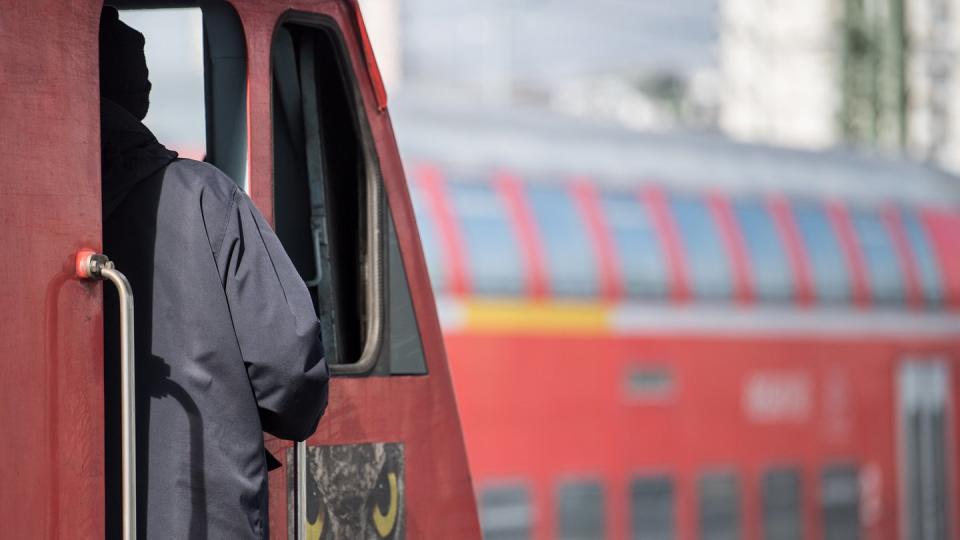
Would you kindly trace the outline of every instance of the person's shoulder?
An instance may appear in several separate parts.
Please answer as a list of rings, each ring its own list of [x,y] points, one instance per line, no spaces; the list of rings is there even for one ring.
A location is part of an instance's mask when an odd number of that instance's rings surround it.
[[[191,193],[203,199],[205,207],[210,203],[219,203],[226,206],[232,204],[239,190],[238,185],[228,176],[214,165],[196,160],[180,158],[170,163],[165,174],[165,183],[172,182]]]

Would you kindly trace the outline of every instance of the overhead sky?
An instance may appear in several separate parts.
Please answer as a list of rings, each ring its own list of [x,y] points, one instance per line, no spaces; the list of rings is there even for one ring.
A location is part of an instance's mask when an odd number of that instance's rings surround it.
[[[654,70],[667,70],[681,73],[716,64],[717,29],[716,24],[717,0],[401,0],[404,69],[407,77],[433,79],[451,77],[468,79],[506,68],[515,79],[547,82],[568,77],[642,73]]]

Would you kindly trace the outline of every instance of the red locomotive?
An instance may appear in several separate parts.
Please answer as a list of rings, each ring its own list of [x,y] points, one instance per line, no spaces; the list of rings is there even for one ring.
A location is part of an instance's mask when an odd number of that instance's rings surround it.
[[[292,443],[271,439],[266,446],[286,467],[270,475],[272,538],[479,538],[474,499],[439,327],[383,88],[356,3],[348,0],[155,2],[121,1],[109,3],[121,9],[167,7],[199,9],[202,16],[206,146],[200,153],[239,183],[268,217],[320,303],[327,359],[335,376],[330,386],[330,406],[317,432],[295,451]],[[133,476],[125,456],[135,455],[135,445],[124,446],[124,464],[104,461],[103,305],[100,284],[82,278],[95,274],[122,280],[102,259],[88,257],[101,246],[100,111],[98,84],[98,26],[103,1],[10,1],[0,8],[0,144],[4,171],[0,191],[0,246],[9,256],[2,273],[8,285],[0,297],[6,318],[0,331],[0,426],[5,434],[0,445],[0,520],[4,538],[103,538],[106,509],[104,490],[105,469],[124,467],[124,478]],[[333,209],[322,216],[310,215],[311,204]],[[134,489],[124,501],[124,511],[136,507]],[[322,222],[325,243],[317,245],[317,218]]]

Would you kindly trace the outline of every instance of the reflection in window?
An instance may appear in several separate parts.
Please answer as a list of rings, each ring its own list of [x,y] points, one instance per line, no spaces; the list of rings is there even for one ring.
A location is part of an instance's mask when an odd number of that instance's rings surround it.
[[[630,515],[631,525],[630,538],[634,540],[673,540],[675,536],[675,521],[676,517],[675,498],[675,491],[672,479],[664,475],[639,476],[632,480],[630,486]]]
[[[763,514],[763,523],[764,539],[769,540],[799,540],[803,538],[802,529],[802,517],[801,476],[797,469],[788,468],[770,470],[765,473],[762,480]]]
[[[904,284],[901,268],[893,242],[879,212],[874,210],[852,209],[850,213],[852,223],[866,267],[867,275],[873,301],[877,303],[902,303],[905,297]]]
[[[520,294],[523,288],[523,268],[518,243],[510,224],[504,203],[489,184],[453,182],[447,186],[453,212],[459,224],[466,250],[467,266],[471,281],[473,293],[481,295],[494,295],[515,296]]]
[[[543,246],[550,289],[553,294],[561,296],[596,296],[598,292],[598,282],[595,258],[587,228],[571,195],[565,186],[539,186],[528,186],[527,196],[534,220]]]
[[[605,192],[601,196],[601,206],[613,238],[614,247],[618,257],[626,294],[630,297],[664,297],[668,291],[668,274],[663,254],[663,249],[655,228],[650,217],[638,198],[628,193]]]
[[[943,294],[940,274],[937,263],[927,232],[923,226],[916,210],[905,208],[901,210],[902,222],[916,266],[922,294],[927,304],[931,306],[941,306]]]
[[[754,288],[758,298],[766,300],[785,300],[793,297],[793,275],[774,220],[761,199],[745,199],[733,202],[733,210],[744,241],[751,270]]]
[[[557,496],[557,502],[558,538],[562,540],[598,540],[605,537],[604,497],[602,487],[597,481],[571,481],[560,484]]]
[[[698,484],[699,528],[701,540],[735,540],[742,537],[739,482],[732,472],[716,472],[706,474],[701,477]]]
[[[433,216],[430,212],[420,189],[415,183],[410,183],[409,189],[418,228],[432,286],[438,294],[446,290],[447,279],[446,270],[442,247],[437,226]]]
[[[479,517],[484,540],[528,540],[531,536],[532,515],[529,495],[526,487],[521,484],[511,485],[491,486],[481,490],[478,499],[479,507]]]
[[[670,197],[670,204],[684,250],[687,270],[694,295],[702,299],[729,299],[732,292],[732,274],[730,262],[718,229],[706,200],[702,197],[674,195]]]
[[[851,286],[849,272],[846,265],[844,254],[823,205],[812,201],[800,201],[792,205],[796,225],[801,237],[812,276],[816,297],[822,302],[839,302],[848,301],[851,296]]]

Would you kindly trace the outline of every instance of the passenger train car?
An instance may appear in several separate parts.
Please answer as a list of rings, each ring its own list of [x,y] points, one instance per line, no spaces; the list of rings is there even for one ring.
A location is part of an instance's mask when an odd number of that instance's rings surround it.
[[[955,396],[960,388],[960,189],[959,179],[915,163],[842,151],[806,152],[739,144],[708,135],[642,134],[525,111],[445,111],[413,103],[395,116],[399,143],[414,187],[413,197],[447,347],[485,539],[757,539],[956,538],[958,529]]]
[[[268,438],[267,450],[285,466],[270,474],[270,538],[479,538],[480,534],[461,432],[433,299],[387,107],[386,96],[355,0],[117,1],[109,4],[125,9],[173,8],[191,10],[196,20],[205,131],[204,155],[245,189],[275,229],[315,296],[332,373],[329,406],[317,432],[301,445]],[[138,291],[100,252],[102,243],[98,61],[98,30],[102,1],[8,0],[0,8],[0,244],[4,253],[0,361],[0,538],[137,538],[137,468],[149,464],[150,456],[137,451],[134,337],[143,322],[132,317]],[[121,290],[122,416],[105,410],[103,285]],[[105,418],[123,416],[123,447],[118,460],[105,459]],[[202,471],[204,448],[183,448],[185,468]],[[122,505],[109,503],[107,477],[122,478]],[[107,516],[122,516],[122,531],[106,530]],[[169,35],[158,44],[161,51],[179,46]],[[191,428],[203,429],[203,417],[190,415]],[[155,256],[178,258],[176,250]],[[143,399],[178,399],[170,394]]]

